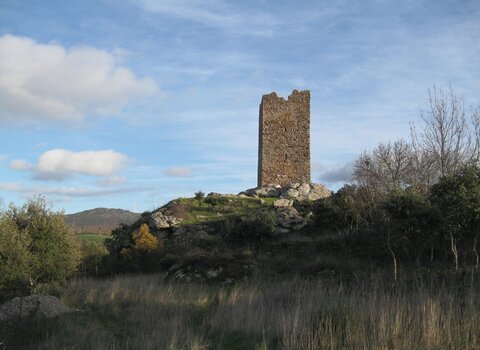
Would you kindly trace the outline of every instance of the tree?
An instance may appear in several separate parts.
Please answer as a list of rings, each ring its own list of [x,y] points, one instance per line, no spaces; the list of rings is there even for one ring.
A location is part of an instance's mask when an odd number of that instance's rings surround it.
[[[456,96],[451,88],[447,91],[434,87],[429,92],[429,108],[425,111],[421,111],[421,118],[420,129],[415,124],[411,124],[411,142],[400,140],[393,142],[381,143],[370,152],[363,152],[354,164],[354,179],[356,183],[381,197],[389,191],[403,189],[411,186],[424,193],[443,176],[450,176],[465,165],[477,163],[480,158],[480,106],[472,109],[469,116],[466,110],[463,99]]]
[[[429,247],[433,252],[433,244],[438,224],[438,217],[435,210],[431,206],[426,196],[412,188],[395,191],[389,194],[383,206],[387,212],[391,222],[392,238],[406,250],[412,252],[416,260],[417,266],[420,266],[420,260],[425,248]]]
[[[132,237],[134,242],[135,249],[139,251],[145,252],[149,252],[153,251],[157,249],[159,245],[157,238],[150,233],[149,228],[147,224],[143,224],[140,228],[132,233]]]
[[[11,293],[19,292],[23,294],[27,292],[30,288],[29,279],[32,273],[31,264],[32,256],[28,248],[31,241],[26,231],[19,230],[15,222],[4,213],[0,213],[0,300],[4,297],[9,297]]]
[[[394,142],[381,143],[370,152],[363,152],[354,164],[354,178],[359,185],[368,189],[378,194],[383,194],[393,190],[401,189],[413,184],[414,175],[413,158],[413,150],[410,144],[401,139]]]
[[[463,99],[455,95],[451,87],[446,91],[434,87],[429,92],[429,110],[421,112],[422,128],[419,132],[413,123],[411,127],[412,143],[416,154],[423,159],[424,166],[428,164],[430,172],[429,184],[433,184],[443,176],[451,175],[465,165],[479,159],[479,129],[480,123],[478,109],[473,109],[470,118],[467,117]]]
[[[459,266],[459,260],[458,243],[464,241],[469,241],[475,256],[475,265],[478,269],[480,259],[477,248],[480,231],[480,168],[475,165],[466,166],[450,176],[443,177],[438,183],[431,187],[431,202],[439,208],[443,222],[442,224],[444,233],[450,241],[455,264],[455,269],[458,270]]]
[[[3,275],[24,285],[29,284],[33,292],[36,286],[41,283],[60,282],[75,273],[80,257],[78,245],[70,229],[65,222],[63,213],[52,211],[47,205],[45,200],[40,197],[35,199],[30,199],[21,208],[11,205],[6,212],[1,213],[0,238],[0,259],[2,263]]]

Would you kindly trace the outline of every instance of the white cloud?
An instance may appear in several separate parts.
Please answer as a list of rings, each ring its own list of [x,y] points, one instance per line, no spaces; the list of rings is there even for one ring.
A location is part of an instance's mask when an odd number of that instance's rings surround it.
[[[191,176],[192,172],[192,169],[188,167],[173,167],[169,168],[164,171],[165,175],[172,177],[187,177]]]
[[[27,170],[31,168],[31,165],[27,162],[24,160],[20,160],[16,159],[18,160],[12,160],[9,165],[11,169],[16,170]]]
[[[13,191],[15,192],[20,190],[20,186],[18,184],[14,183],[0,183],[0,189],[2,190],[9,191]]]
[[[121,153],[111,150],[74,152],[62,149],[54,149],[41,154],[36,165],[31,165],[23,160],[15,160],[10,163],[10,167],[15,170],[28,170],[32,171],[35,178],[45,180],[62,180],[76,174],[81,174],[105,177],[110,177],[123,168],[128,164],[128,157]]]
[[[103,114],[119,112],[129,103],[138,99],[150,96],[158,92],[158,87],[151,78],[137,78],[132,71],[119,65],[115,55],[106,51],[86,46],[67,48],[55,43],[41,44],[29,38],[10,35],[2,35],[0,41],[0,122],[26,120],[80,121],[88,114]]]
[[[19,193],[29,196],[42,195],[50,195],[64,197],[86,197],[84,198],[93,197],[106,196],[118,194],[137,192],[144,192],[152,189],[145,187],[122,187],[109,189],[78,187],[73,186],[51,187],[38,186],[30,187],[23,187],[16,183],[0,183],[0,190],[2,190]]]
[[[105,187],[113,186],[121,184],[125,182],[126,182],[126,178],[122,176],[110,176],[108,177],[102,178],[97,181],[98,185]]]

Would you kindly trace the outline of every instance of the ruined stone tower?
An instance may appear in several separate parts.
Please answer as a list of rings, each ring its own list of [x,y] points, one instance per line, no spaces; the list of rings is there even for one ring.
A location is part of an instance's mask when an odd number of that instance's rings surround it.
[[[284,186],[289,183],[302,182],[310,183],[310,90],[299,91],[294,90],[287,100],[279,96],[274,92],[263,96],[260,106],[259,121],[259,153],[258,176],[258,186],[273,184]]]

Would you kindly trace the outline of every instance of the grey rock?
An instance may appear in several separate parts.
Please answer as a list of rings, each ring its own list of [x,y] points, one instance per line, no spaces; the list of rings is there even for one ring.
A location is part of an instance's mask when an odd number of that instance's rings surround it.
[[[291,207],[281,207],[276,209],[276,217],[277,227],[288,229],[298,230],[304,227],[307,223],[307,219],[303,218],[295,208]]]
[[[279,199],[274,201],[273,206],[277,208],[280,207],[292,207],[293,205],[293,200],[289,199]]]
[[[0,321],[7,321],[19,318],[29,317],[42,318],[52,318],[63,314],[72,312],[76,310],[69,307],[62,303],[57,297],[46,295],[38,295],[34,294],[29,296],[21,298],[20,297],[16,297],[0,305]]]
[[[297,189],[299,196],[301,196],[303,197],[307,195],[311,191],[310,184],[306,183],[302,183]]]
[[[166,215],[160,211],[159,211],[152,213],[149,223],[150,228],[157,229],[162,229],[174,227],[178,226],[182,220],[182,219],[167,215]]]
[[[284,193],[283,192],[281,196],[282,198],[286,198],[297,199],[299,197],[299,193],[296,189],[290,188],[291,189],[287,189]]]
[[[221,266],[220,266],[216,269],[210,269],[206,271],[206,277],[210,279],[218,277],[222,271],[223,270]]]

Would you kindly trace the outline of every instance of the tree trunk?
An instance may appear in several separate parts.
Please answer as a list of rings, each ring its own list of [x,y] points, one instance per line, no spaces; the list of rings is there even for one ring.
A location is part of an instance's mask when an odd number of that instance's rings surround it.
[[[454,256],[455,267],[455,271],[458,272],[458,259],[457,242],[455,238],[454,240],[452,233],[450,233],[451,247],[452,252]]]

